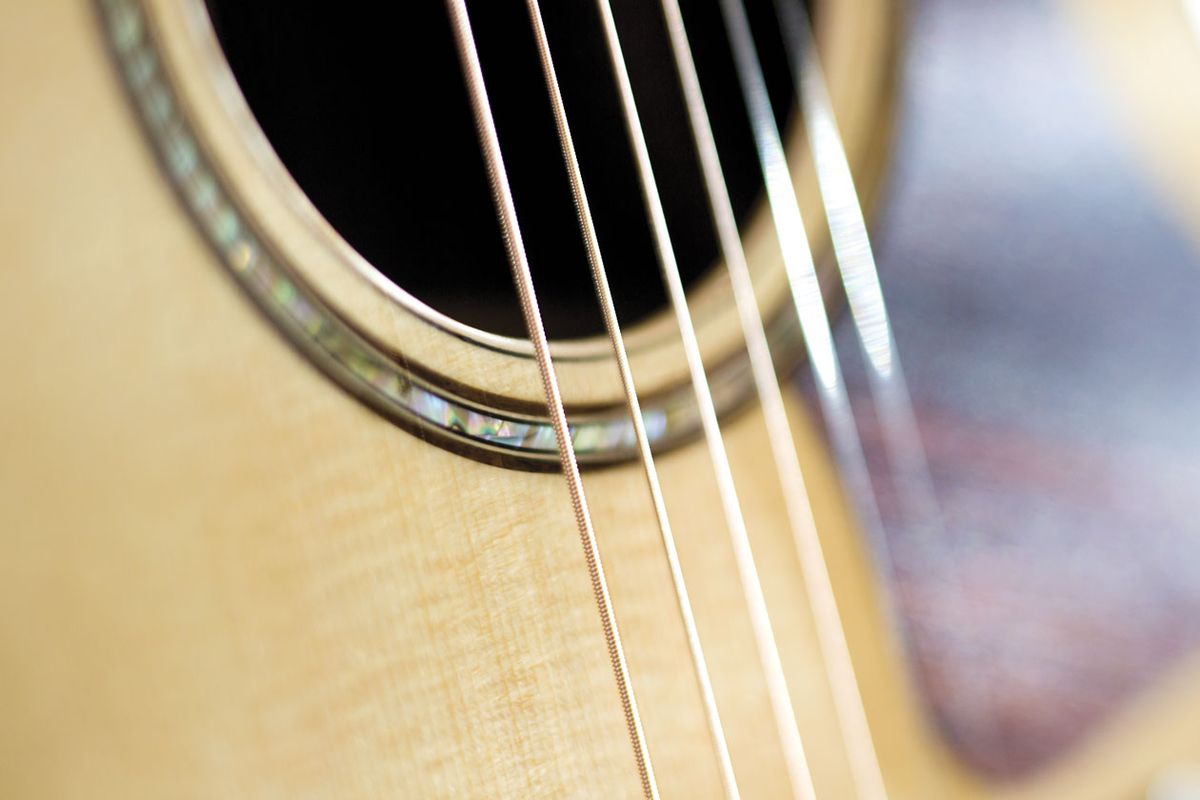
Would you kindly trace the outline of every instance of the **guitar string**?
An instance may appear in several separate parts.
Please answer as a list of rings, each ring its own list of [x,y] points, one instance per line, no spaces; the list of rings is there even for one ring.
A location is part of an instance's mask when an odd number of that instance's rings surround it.
[[[748,266],[682,14],[677,0],[660,0],[698,154],[711,214],[732,286],[756,388],[761,403],[795,545],[799,555],[818,636],[819,647],[834,697],[834,704],[859,797],[881,800],[887,795],[831,579],[813,513],[780,384],[770,352],[765,326]]]
[[[793,795],[806,800],[815,800],[815,792],[782,662],[725,448],[666,220],[610,3],[606,0],[597,0],[629,139],[633,150],[645,205],[655,243],[657,256],[680,332],[692,384],[696,395],[705,439],[714,471],[743,591],[749,610],[753,631]]]
[[[879,573],[889,579],[893,573],[891,553],[883,527],[857,426],[839,364],[831,328],[794,187],[742,0],[719,0],[765,184],[768,204],[781,248],[787,281],[801,327],[833,453],[858,512],[859,520],[873,545]]]
[[[489,182],[503,234],[504,243],[518,292],[522,312],[533,346],[559,450],[562,469],[565,475],[609,655],[644,796],[651,800],[658,800],[659,793],[636,701],[587,503],[531,274],[466,6],[465,0],[446,0],[453,31],[487,168]]]
[[[898,351],[865,221],[831,103],[807,13],[797,1],[775,0],[775,6],[810,142],[816,174],[836,258],[857,335],[868,367],[868,379],[901,502],[908,520],[927,536],[943,534],[941,513]]]
[[[950,537],[946,528],[892,328],[868,231],[830,98],[809,15],[798,0],[775,0],[775,8],[793,80],[800,96],[817,178],[834,250],[860,346],[866,363],[869,387],[883,437],[884,449],[907,531],[915,535],[912,541],[925,550],[925,564],[931,564],[950,593],[963,601],[968,597],[967,582],[956,559],[962,550],[958,537]],[[950,680],[946,689],[962,700],[969,698],[987,710],[996,703],[992,685],[975,672]],[[931,546],[948,544],[941,554],[929,550]]]
[[[559,83],[538,0],[526,0],[545,79],[582,236],[584,240],[594,285],[619,372],[656,518],[689,648],[694,672],[701,694],[710,735],[717,759],[725,796],[731,800],[736,800],[740,795],[706,660],[704,654],[652,452],[642,417],[642,412],[609,284]]]

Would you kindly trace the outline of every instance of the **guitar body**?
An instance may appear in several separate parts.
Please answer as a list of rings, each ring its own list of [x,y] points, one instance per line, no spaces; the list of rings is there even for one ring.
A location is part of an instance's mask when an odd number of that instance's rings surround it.
[[[0,795],[7,797],[634,797],[640,790],[571,509],[560,473],[514,469],[464,457],[388,420],[344,391],[286,342],[220,263],[167,181],[132,107],[102,33],[101,14],[90,3],[8,0],[0,40],[0,222],[8,262],[0,275],[0,665]],[[992,787],[965,773],[925,723],[869,562],[822,440],[798,396],[788,398],[815,509],[891,797],[1133,797],[1163,760],[1200,755],[1200,681],[1182,674],[1054,769],[1018,785]],[[585,484],[660,787],[665,797],[720,796],[720,780],[641,469],[629,462],[585,472]],[[745,797],[784,796],[786,776],[706,452],[693,440],[657,460],[741,788]],[[763,418],[754,404],[726,418],[725,431],[767,596],[821,797],[851,797],[852,791],[798,562],[769,457]]]

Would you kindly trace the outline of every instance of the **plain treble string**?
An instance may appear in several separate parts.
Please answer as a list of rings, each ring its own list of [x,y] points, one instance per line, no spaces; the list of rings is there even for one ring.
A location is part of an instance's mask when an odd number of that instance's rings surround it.
[[[526,0],[556,125],[558,135],[597,296],[617,364],[656,518],[689,648],[726,797],[735,800],[740,796],[724,731],[717,706],[707,663],[704,655],[648,437],[644,425],[641,408],[601,253],[597,236],[538,0]]]
[[[908,521],[925,536],[938,536],[942,531],[941,513],[899,355],[864,217],[837,124],[807,13],[793,0],[776,0],[775,4],[792,73],[798,92],[834,251],[856,331],[868,368],[868,378],[898,491]]]
[[[651,229],[660,266],[679,329],[702,423],[703,432],[714,471],[743,591],[749,610],[760,662],[766,682],[777,732],[784,752],[790,785],[794,796],[806,800],[815,800],[815,791],[782,662],[725,448],[666,220],[609,0],[597,0],[609,53]]]
[[[890,472],[909,539],[924,550],[925,564],[932,564],[941,579],[960,600],[967,600],[966,584],[956,557],[963,547],[958,539],[948,536],[900,358],[866,224],[833,108],[809,16],[797,0],[774,0],[789,64],[801,101],[819,187],[836,258],[867,369],[868,382],[882,435]],[[995,702],[993,690],[987,682],[973,674],[954,680],[947,690],[990,708]]]
[[[816,627],[820,649],[834,697],[836,711],[859,797],[881,800],[886,797],[884,783],[827,564],[817,530],[778,376],[774,368],[764,322],[755,292],[678,0],[661,0],[681,85],[721,252],[729,274],[757,393],[760,399],[795,544],[798,551]]]
[[[781,248],[787,280],[802,331],[832,449],[881,567],[879,573],[890,580],[893,573],[892,560],[853,412],[840,367],[829,320],[789,168],[767,91],[753,36],[741,0],[719,0],[753,134],[774,225]]]
[[[570,433],[524,246],[466,6],[464,0],[446,0],[454,35],[487,168],[489,182],[503,234],[505,246],[519,296],[522,312],[534,350],[559,451],[562,468],[566,478],[606,642],[644,795],[651,800],[657,800],[659,794],[595,536]]]

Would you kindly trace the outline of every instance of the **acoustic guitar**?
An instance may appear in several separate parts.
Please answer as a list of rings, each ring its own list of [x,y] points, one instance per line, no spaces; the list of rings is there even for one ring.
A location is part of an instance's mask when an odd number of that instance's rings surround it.
[[[322,797],[1170,798],[1200,796],[1200,676],[1190,646],[1038,763],[1006,772],[965,756],[942,709],[1004,690],[987,670],[928,680],[919,598],[962,612],[986,589],[948,554],[961,546],[924,411],[915,407],[902,364],[925,376],[890,315],[905,302],[874,257],[867,223],[906,164],[894,122],[915,99],[903,83],[917,12],[888,0],[600,0],[576,3],[425,2],[402,7],[187,0],[6,0],[0,36],[0,225],[8,260],[0,275],[0,797]],[[1183,4],[1080,0],[1055,7],[1113,93],[1106,100],[1146,157],[1137,172],[1188,229],[1199,229],[1200,49]],[[981,633],[963,612],[957,630]]]

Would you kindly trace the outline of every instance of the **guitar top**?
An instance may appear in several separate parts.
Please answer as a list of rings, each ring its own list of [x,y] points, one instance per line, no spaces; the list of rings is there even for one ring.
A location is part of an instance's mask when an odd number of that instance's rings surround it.
[[[1022,0],[1001,5],[950,0],[603,0],[574,4],[429,0],[404,9],[219,0],[0,0],[0,232],[8,249],[0,298],[0,797],[273,797],[1176,798],[1200,796],[1200,582],[1196,341],[1200,341],[1200,10],[1180,0]]]

